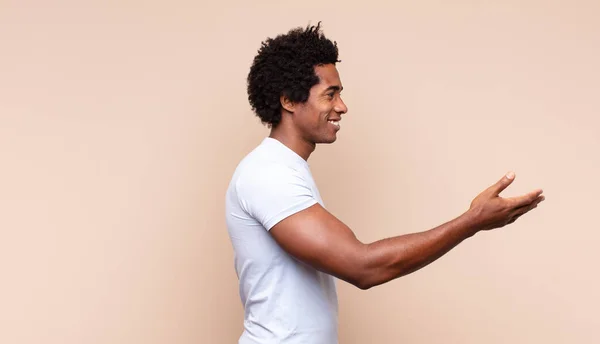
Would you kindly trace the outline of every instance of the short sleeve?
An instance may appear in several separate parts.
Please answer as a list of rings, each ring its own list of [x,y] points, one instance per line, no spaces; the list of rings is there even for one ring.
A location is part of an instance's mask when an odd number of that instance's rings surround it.
[[[282,220],[317,203],[310,186],[299,172],[290,167],[276,164],[271,164],[258,169],[248,171],[237,180],[236,188],[241,207],[251,216],[263,225],[266,230],[270,230],[275,225]]]

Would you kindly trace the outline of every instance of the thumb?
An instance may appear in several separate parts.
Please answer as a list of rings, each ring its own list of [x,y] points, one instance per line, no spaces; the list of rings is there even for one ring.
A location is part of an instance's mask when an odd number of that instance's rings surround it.
[[[512,172],[509,172],[504,176],[496,183],[489,188],[490,193],[491,193],[495,196],[497,196],[510,185],[514,181],[515,177],[515,173],[511,171]]]

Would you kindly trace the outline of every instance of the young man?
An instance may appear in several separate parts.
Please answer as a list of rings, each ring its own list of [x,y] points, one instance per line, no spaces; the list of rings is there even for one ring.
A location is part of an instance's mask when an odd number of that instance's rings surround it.
[[[340,279],[364,290],[416,271],[440,257],[464,240],[479,232],[505,226],[537,206],[544,198],[540,189],[517,198],[501,198],[498,194],[513,182],[514,174],[510,173],[476,197],[466,212],[453,220],[427,231],[387,238],[369,244],[360,242],[349,228],[325,209],[307,162],[317,143],[334,143],[343,116],[348,110],[341,97],[342,85],[336,66],[338,59],[337,44],[324,37],[318,25],[295,29],[264,42],[253,62],[248,77],[249,102],[261,121],[271,128],[270,135],[240,162],[233,176],[226,194],[226,220],[235,255],[235,267],[239,280],[239,290],[245,313],[243,332],[239,344],[296,343],[337,344],[337,301],[335,278]]]

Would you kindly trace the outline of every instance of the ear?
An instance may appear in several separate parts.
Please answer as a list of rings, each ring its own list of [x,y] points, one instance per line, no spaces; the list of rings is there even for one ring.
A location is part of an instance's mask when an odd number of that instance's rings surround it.
[[[288,98],[287,96],[283,95],[281,95],[280,98],[280,103],[283,108],[287,111],[291,113],[294,113],[295,109],[295,103]]]

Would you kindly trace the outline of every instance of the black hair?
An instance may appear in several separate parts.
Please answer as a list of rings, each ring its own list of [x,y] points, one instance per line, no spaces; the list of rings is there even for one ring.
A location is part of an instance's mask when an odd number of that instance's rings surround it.
[[[320,30],[320,22],[315,26],[309,25],[304,29],[300,27],[292,29],[287,33],[263,41],[259,50],[252,63],[247,79],[248,100],[253,110],[263,123],[275,128],[281,120],[281,109],[280,96],[284,95],[294,102],[304,102],[308,100],[310,88],[319,83],[319,78],[315,75],[314,67],[323,64],[334,64],[339,61],[337,43],[326,38]]]

